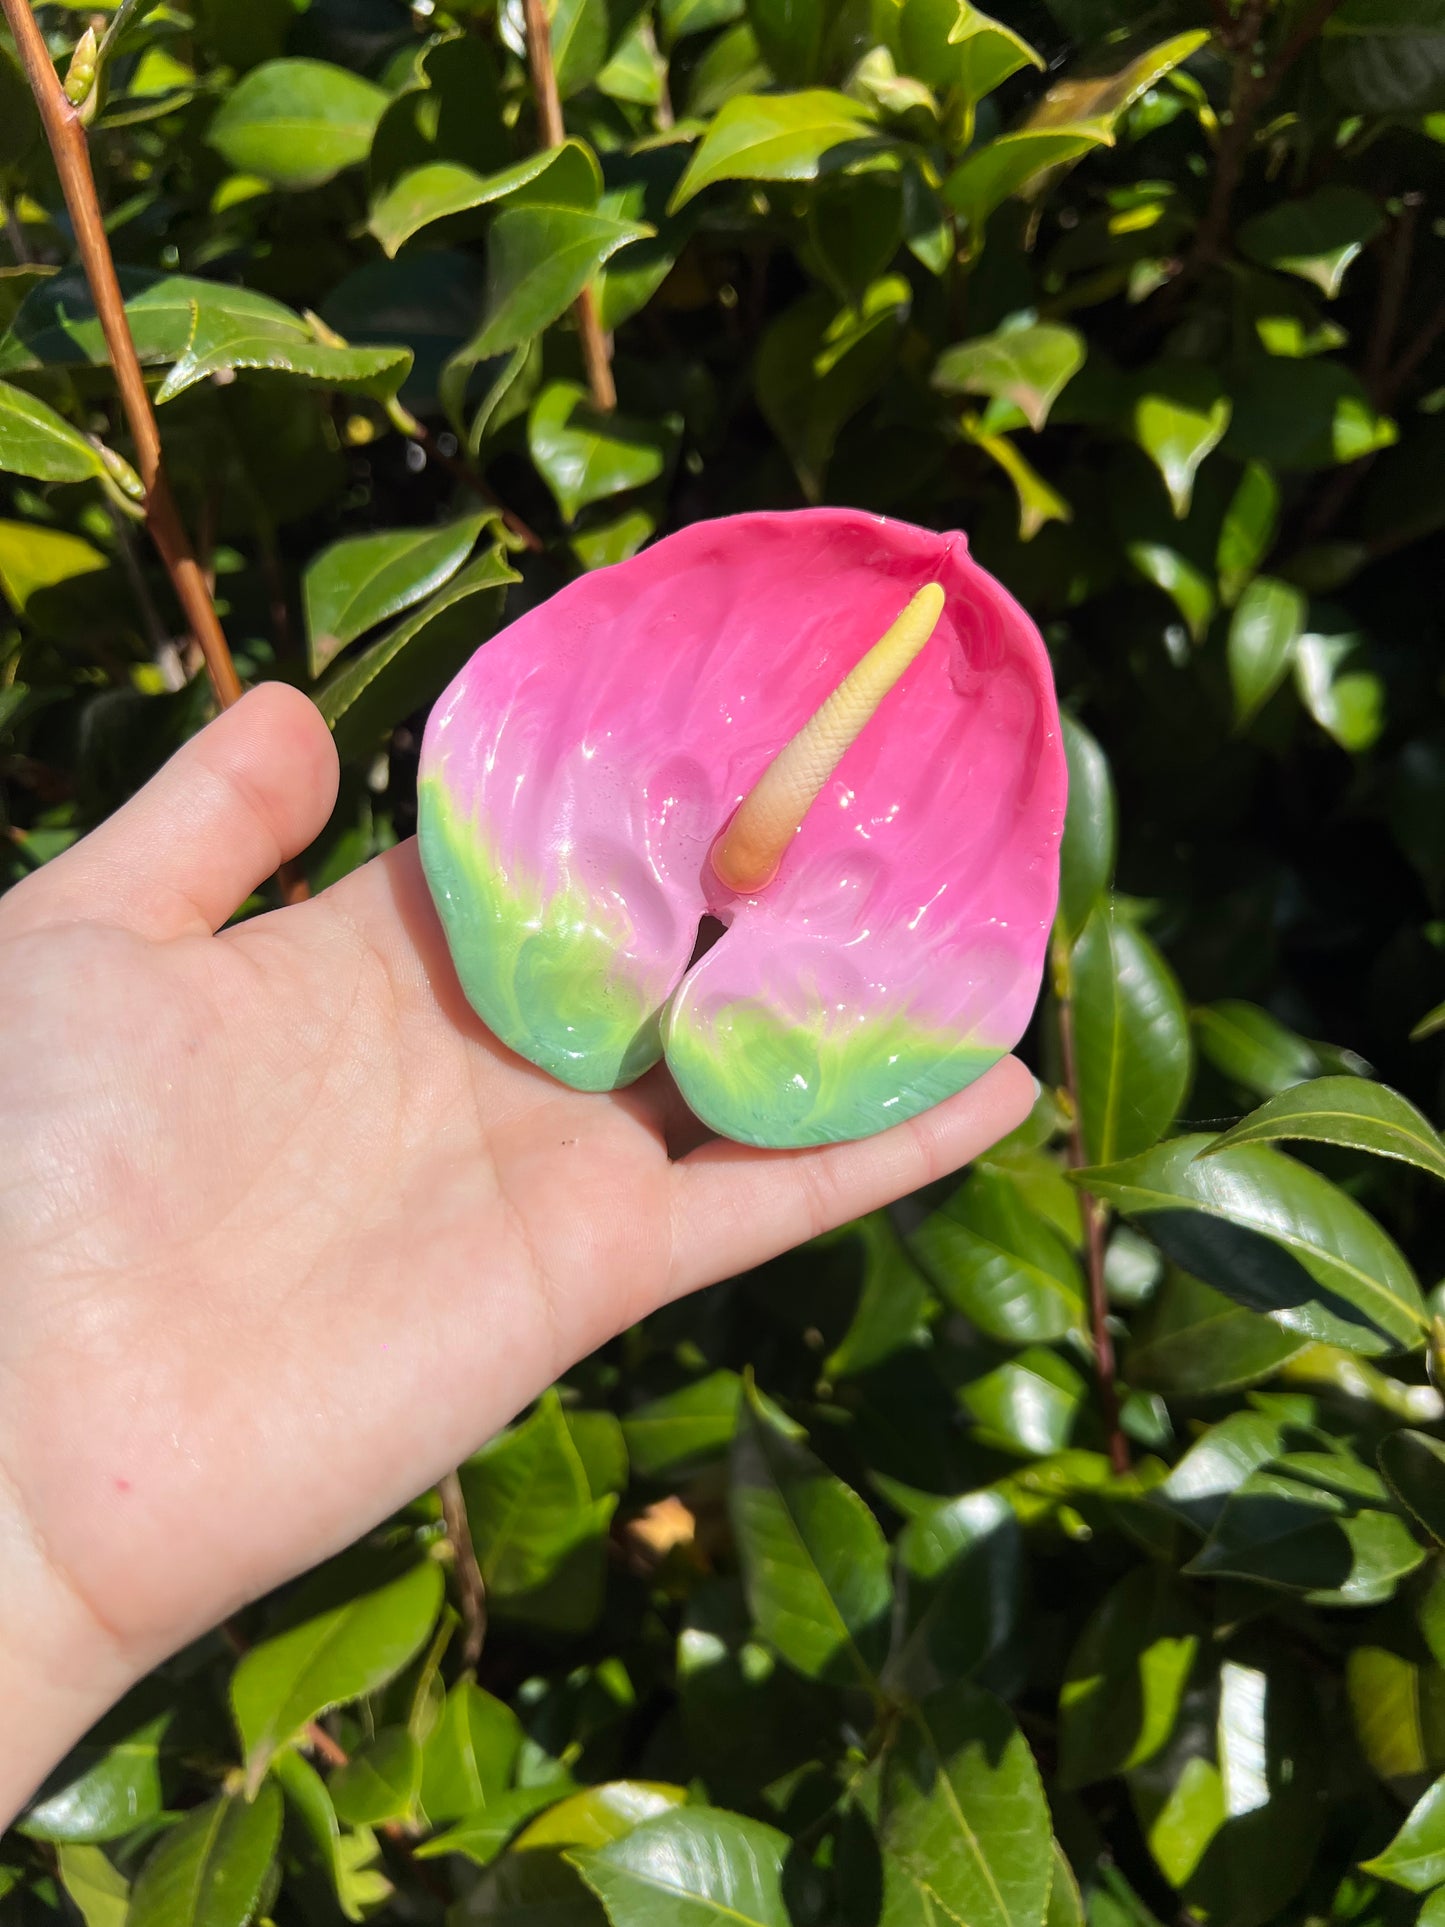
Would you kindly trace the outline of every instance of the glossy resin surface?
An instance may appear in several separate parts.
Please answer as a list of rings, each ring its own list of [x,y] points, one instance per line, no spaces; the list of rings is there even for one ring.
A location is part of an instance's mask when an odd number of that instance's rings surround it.
[[[847,510],[748,515],[693,525],[626,562],[582,577],[483,646],[437,703],[425,735],[419,784],[422,858],[468,1000],[504,1043],[576,1089],[606,1090],[631,1082],[664,1054],[690,1106],[714,1130],[752,1145],[797,1146],[868,1136],[965,1087],[1019,1039],[1036,999],[1056,896],[1066,777],[1051,671],[1038,631],[1002,587],[968,558],[966,540]],[[713,844],[766,766],[924,584],[935,579],[948,598],[935,633],[852,745],[800,827],[773,882],[752,898],[727,892],[708,860]],[[705,914],[728,927],[689,970]]]

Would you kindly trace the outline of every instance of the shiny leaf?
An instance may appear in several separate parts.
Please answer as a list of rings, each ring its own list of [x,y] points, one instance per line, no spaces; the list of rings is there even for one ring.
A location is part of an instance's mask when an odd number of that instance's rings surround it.
[[[1375,199],[1356,188],[1326,185],[1300,201],[1281,202],[1241,224],[1237,237],[1240,250],[1258,263],[1300,276],[1316,285],[1326,297],[1334,299],[1350,264],[1384,227],[1384,215]]]
[[[969,393],[997,397],[1016,403],[1036,431],[1044,426],[1053,403],[1084,361],[1086,347],[1074,329],[1049,322],[1007,327],[945,350],[934,367],[933,384],[946,393]]]
[[[1059,931],[1065,943],[1074,943],[1112,882],[1117,838],[1117,809],[1113,780],[1106,755],[1095,737],[1068,712],[1060,715],[1069,772],[1068,800],[1060,859]]]
[[[1193,1060],[1188,1020],[1179,986],[1163,957],[1142,933],[1109,908],[1095,910],[1075,947],[1071,962],[1079,1103],[1084,1146],[1089,1159],[1106,1162],[1146,1149],[1172,1124],[1189,1084]]]
[[[347,538],[321,551],[304,571],[302,588],[312,676],[319,676],[341,649],[374,626],[422,600],[452,577],[465,561],[490,516],[486,510],[440,527],[383,531]]]
[[[1051,1879],[1051,1826],[1042,1786],[1029,1748],[1004,1705],[975,1687],[960,1683],[924,1700],[904,1715],[894,1744],[884,1759],[880,1819],[880,1841],[945,1917],[979,1927],[1042,1927]]]
[[[728,101],[718,110],[672,197],[668,211],[675,212],[706,187],[727,180],[802,180],[816,177],[825,156],[870,138],[874,118],[865,106],[840,93],[815,89],[781,95],[743,95]]]
[[[1379,1467],[1396,1499],[1438,1544],[1445,1545],[1445,1444],[1425,1433],[1413,1430],[1403,1430],[1389,1434],[1380,1444],[1377,1455]]]
[[[1060,1694],[1060,1775],[1065,1786],[1080,1787],[1123,1773],[1153,1757],[1173,1734],[1205,1629],[1185,1592],[1167,1574],[1141,1566],[1110,1590],[1088,1621],[1068,1661]]]
[[[231,89],[210,124],[206,137],[232,168],[289,189],[314,187],[365,158],[388,96],[382,89],[345,68],[314,59],[278,59],[252,69]]]
[[[522,344],[557,319],[576,298],[599,267],[620,248],[651,235],[651,228],[585,208],[523,201],[505,207],[494,219],[489,237],[487,293],[483,324],[466,351],[476,360],[499,355]]]
[[[1209,1154],[1242,1143],[1293,1140],[1331,1144],[1405,1162],[1445,1180],[1445,1142],[1423,1114],[1396,1091],[1361,1077],[1326,1077],[1296,1084],[1277,1095],[1215,1141]]]
[[[240,1660],[231,1681],[230,1696],[252,1786],[258,1784],[269,1760],[321,1712],[372,1691],[399,1671],[421,1648],[440,1611],[444,1586],[440,1566],[427,1559],[371,1592],[362,1593],[252,1647]]]
[[[251,1802],[236,1794],[219,1797],[192,1811],[153,1848],[142,1867],[133,1887],[127,1927],[244,1927],[254,1917],[279,1839],[282,1805],[280,1791],[266,1783]]]
[[[1227,656],[1238,724],[1245,725],[1256,715],[1287,675],[1296,645],[1304,631],[1308,605],[1299,590],[1284,581],[1268,576],[1257,576],[1243,589],[1233,613],[1227,641]]]
[[[607,1846],[568,1856],[605,1907],[612,1927],[790,1927],[792,1917],[783,1898],[782,1869],[790,1843],[784,1835],[754,1819],[702,1807],[681,1807],[636,1827]]]
[[[1241,1000],[1227,1000],[1195,1011],[1193,1020],[1200,1052],[1223,1076],[1261,1095],[1272,1096],[1317,1076],[1322,1067],[1316,1049],[1265,1010]]]
[[[1084,1324],[1083,1279],[1072,1253],[1054,1231],[1032,1214],[1018,1189],[1001,1172],[976,1171],[942,1209],[933,1213],[908,1241],[911,1254],[938,1291],[981,1330],[1006,1343],[1025,1344],[1058,1337]]]
[[[1198,364],[1161,363],[1142,377],[1132,411],[1132,428],[1137,441],[1161,472],[1177,517],[1182,518],[1189,512],[1196,474],[1207,455],[1220,443],[1230,423],[1231,404],[1214,372]]]
[[[916,1699],[974,1672],[1011,1635],[1020,1606],[1022,1547],[1016,1515],[1002,1495],[981,1490],[936,1505],[910,1519],[897,1540],[898,1602],[894,1646],[884,1677],[889,1687]]]
[[[1246,1145],[1205,1158],[1198,1155],[1213,1140],[1197,1134],[1172,1141],[1125,1162],[1081,1175],[1080,1182],[1135,1221],[1175,1262],[1241,1303],[1272,1318],[1284,1329],[1368,1356],[1422,1343],[1426,1319],[1418,1285],[1405,1258],[1375,1221],[1329,1181],[1266,1145]]]
[[[728,1447],[736,1430],[743,1384],[735,1372],[722,1370],[644,1404],[623,1417],[622,1425],[632,1466],[643,1477],[664,1476],[689,1461],[716,1456]]]
[[[877,1521],[859,1496],[828,1471],[799,1440],[783,1431],[752,1394],[745,1402],[732,1457],[730,1507],[747,1600],[758,1630],[789,1663],[805,1674],[853,1684],[869,1684],[882,1660],[892,1599],[887,1548]]]

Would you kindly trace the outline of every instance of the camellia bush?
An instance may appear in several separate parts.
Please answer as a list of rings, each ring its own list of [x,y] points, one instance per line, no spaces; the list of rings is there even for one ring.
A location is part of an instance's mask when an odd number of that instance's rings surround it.
[[[1432,1378],[1432,1285],[1445,1266],[1440,1026],[1445,1026],[1445,245],[1445,3],[1408,0],[940,0],[392,0],[123,0],[113,13],[47,3],[35,15],[84,137],[192,571],[185,613],[142,519],[155,468],[125,410],[62,193],[78,150],[50,151],[14,35],[0,38],[0,865],[10,881],[45,863],[132,790],[214,708],[196,590],[210,590],[242,681],[284,677],[315,695],[342,753],[342,797],[324,840],[271,893],[318,889],[414,829],[416,748],[427,705],[486,634],[571,579],[700,516],[832,501],[963,531],[1043,628],[1065,707],[1072,794],[1048,987],[1025,1051],[1043,1086],[1030,1122],[964,1175],[628,1330],[373,1537],[162,1666],[59,1767],[0,1846],[0,1917],[138,1927],[384,1920],[473,1927],[1097,1927],[1445,1924],[1445,1414]]]

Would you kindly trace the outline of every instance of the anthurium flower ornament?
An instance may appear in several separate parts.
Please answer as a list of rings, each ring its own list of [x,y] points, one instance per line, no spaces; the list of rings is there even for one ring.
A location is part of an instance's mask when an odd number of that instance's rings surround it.
[[[914,1115],[971,1083],[1020,1038],[1036,999],[1056,896],[1067,779],[1050,667],[1039,633],[1007,592],[969,557],[965,540],[850,510],[749,514],[690,526],[625,562],[585,575],[480,648],[434,708],[421,753],[420,853],[466,997],[500,1040],[565,1083],[590,1092],[623,1087],[664,1057],[688,1105],[713,1130],[749,1144],[788,1147],[863,1137]],[[726,929],[700,956],[699,925],[710,915]]]

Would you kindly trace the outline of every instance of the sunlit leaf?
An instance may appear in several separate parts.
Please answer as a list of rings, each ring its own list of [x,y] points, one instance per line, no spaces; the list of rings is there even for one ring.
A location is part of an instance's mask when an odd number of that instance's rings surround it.
[[[228,94],[210,124],[206,137],[233,168],[290,189],[313,187],[365,158],[388,97],[383,90],[345,68],[313,59],[278,59],[252,69]]]

